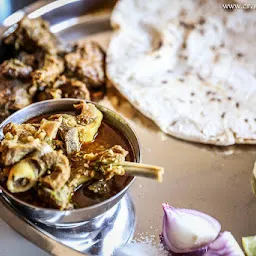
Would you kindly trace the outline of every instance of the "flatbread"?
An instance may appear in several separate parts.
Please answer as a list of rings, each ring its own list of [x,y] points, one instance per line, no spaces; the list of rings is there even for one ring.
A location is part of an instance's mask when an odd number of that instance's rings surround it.
[[[139,110],[146,116],[150,118],[166,133],[186,140],[219,145],[246,144],[256,144],[256,138],[256,48],[254,47],[256,20],[255,12],[242,10],[226,11],[222,8],[222,4],[218,1],[186,0],[123,0],[118,2],[112,13],[111,22],[115,31],[107,52],[107,77],[125,97]]]

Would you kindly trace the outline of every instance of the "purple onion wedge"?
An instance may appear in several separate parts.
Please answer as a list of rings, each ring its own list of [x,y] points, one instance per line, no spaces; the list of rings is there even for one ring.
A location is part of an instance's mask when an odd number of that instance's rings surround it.
[[[218,237],[214,242],[210,244],[207,251],[203,256],[244,256],[244,254],[237,242],[233,236],[230,232],[224,231],[226,232],[221,233]]]
[[[230,232],[226,232],[220,233],[221,229],[221,225],[217,220],[210,216],[198,211],[186,209],[179,209],[172,207],[167,204],[163,204],[164,215],[163,222],[163,230],[161,236],[161,240],[166,249],[173,255],[186,256],[243,256],[244,254],[236,241]]]
[[[196,255],[196,256],[204,254],[208,245],[214,241],[218,236],[221,229],[220,223],[215,219],[203,213],[194,210],[184,209],[177,209],[168,205],[169,204],[163,204],[164,216],[163,221],[163,225],[162,240],[164,244],[171,252],[181,254],[194,252],[190,255]]]

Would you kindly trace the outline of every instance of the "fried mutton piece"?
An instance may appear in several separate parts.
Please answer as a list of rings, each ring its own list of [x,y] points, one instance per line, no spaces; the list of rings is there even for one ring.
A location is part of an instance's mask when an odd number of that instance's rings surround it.
[[[72,79],[67,79],[63,80],[65,81],[59,88],[61,89],[63,98],[75,98],[85,100],[90,100],[90,93],[85,83],[78,80],[74,78],[70,78]]]
[[[67,78],[67,77],[63,75],[57,79],[53,85],[53,86],[47,88],[43,91],[38,94],[37,99],[41,101],[42,100],[50,99],[71,98],[75,98],[85,100],[90,100],[90,93],[88,89],[87,88],[86,84],[74,78]]]
[[[17,58],[18,60],[27,65],[33,68],[33,70],[37,69],[41,66],[44,61],[45,52],[44,54],[43,52],[38,50],[34,53],[28,53],[24,51],[19,52]]]
[[[31,74],[32,69],[31,67],[23,63],[17,59],[11,59],[3,62],[0,66],[0,114],[3,118],[9,115],[12,111],[21,109],[32,103],[32,96],[28,93],[28,89],[31,85],[30,72]]]
[[[24,64],[24,63],[17,59],[11,59],[4,61],[0,66],[0,73],[4,76],[8,78],[16,78],[25,79],[30,78],[30,74],[32,71],[32,67],[28,65]]]
[[[35,94],[37,90],[43,90],[47,87],[49,87],[54,83],[57,78],[64,70],[64,64],[63,60],[59,57],[55,55],[49,55],[47,54],[44,59],[44,61],[43,66],[35,71],[31,74],[33,83],[33,85],[30,89],[30,93],[33,95]]]
[[[41,18],[30,19],[25,17],[18,23],[18,27],[15,31],[5,38],[4,43],[8,45],[13,45],[17,51],[24,50],[30,53],[33,53],[39,49],[45,53],[54,54],[58,53],[58,41],[54,34],[50,32],[50,28],[49,23]]]
[[[29,82],[16,79],[9,79],[5,77],[0,75],[0,114],[3,118],[6,117],[12,113],[13,111],[18,110],[27,106],[32,103],[32,98],[30,94],[29,95],[28,90],[31,85],[31,83]]]
[[[75,76],[78,76],[78,78],[87,84],[92,88],[99,88],[105,84],[105,54],[100,45],[95,42],[85,42],[82,44],[75,44],[72,52],[65,55],[65,61],[67,70]]]

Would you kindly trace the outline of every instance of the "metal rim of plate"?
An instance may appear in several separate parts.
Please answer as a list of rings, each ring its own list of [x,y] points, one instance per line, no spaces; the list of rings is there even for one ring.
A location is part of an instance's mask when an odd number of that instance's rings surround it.
[[[125,195],[118,205],[109,210],[109,216],[103,216],[102,220],[98,220],[98,223],[92,223],[97,226],[102,221],[108,221],[108,229],[103,229],[100,233],[96,232],[93,246],[89,246],[85,244],[83,239],[71,240],[66,236],[66,233],[38,223],[35,223],[26,218],[21,216],[13,206],[5,201],[6,199],[0,198],[0,202],[3,206],[1,217],[15,230],[30,241],[49,253],[53,255],[109,255],[113,253],[114,249],[127,243],[132,239],[135,229],[135,213],[134,206],[129,195]],[[52,2],[41,0],[22,9],[9,16],[3,23],[4,26],[0,27],[0,38],[13,30],[13,25],[21,19],[26,14],[30,18],[35,18],[41,16],[50,22],[52,32],[58,34],[62,37],[63,33],[67,30],[68,37],[68,41],[75,40],[85,36],[105,32],[110,30],[110,23],[109,21],[110,13],[104,12],[97,14],[86,14],[93,7],[92,2],[97,3],[102,2],[98,0],[93,1],[83,0],[60,0]],[[111,244],[111,237],[113,241],[113,233],[113,232],[124,232],[126,229],[125,236],[119,241]],[[78,226],[79,230],[74,229],[73,234],[79,233],[80,237],[88,236],[88,232],[84,232],[80,229],[89,227]],[[108,233],[111,228],[113,229],[112,236],[111,235],[105,240],[99,236],[104,236],[104,232]],[[120,223],[123,223],[123,227],[120,229]],[[109,244],[102,244],[102,241]],[[85,14],[80,15],[83,11]],[[71,31],[72,36],[69,36]]]
[[[86,255],[94,256],[92,255],[107,256],[112,255],[115,250],[129,242],[132,238],[135,230],[136,220],[134,206],[129,194],[126,194],[117,205],[104,214],[102,217],[94,221],[85,223],[84,225],[72,228],[56,228],[39,223],[36,223],[23,216],[7,199],[0,198],[1,212],[1,216],[6,223],[16,231],[39,247],[52,255]]]

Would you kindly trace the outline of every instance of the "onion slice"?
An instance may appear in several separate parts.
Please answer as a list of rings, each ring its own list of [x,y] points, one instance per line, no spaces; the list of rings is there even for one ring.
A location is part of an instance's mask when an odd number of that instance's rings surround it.
[[[244,256],[244,254],[242,250],[233,236],[230,232],[224,231],[226,232],[221,233],[217,239],[212,243],[209,245],[208,250],[203,256]]]
[[[221,229],[221,225],[217,220],[210,216],[206,214],[202,213],[198,211],[186,209],[179,209],[172,207],[167,204],[163,204],[164,216],[163,220],[163,224],[162,241],[165,247],[170,251],[174,253],[180,253],[184,254],[194,252],[194,253],[188,255],[203,255],[207,250],[207,246],[214,241],[218,236]]]
[[[255,196],[256,194],[256,162],[255,160],[254,167],[252,173],[251,184],[253,193],[254,193]]]

